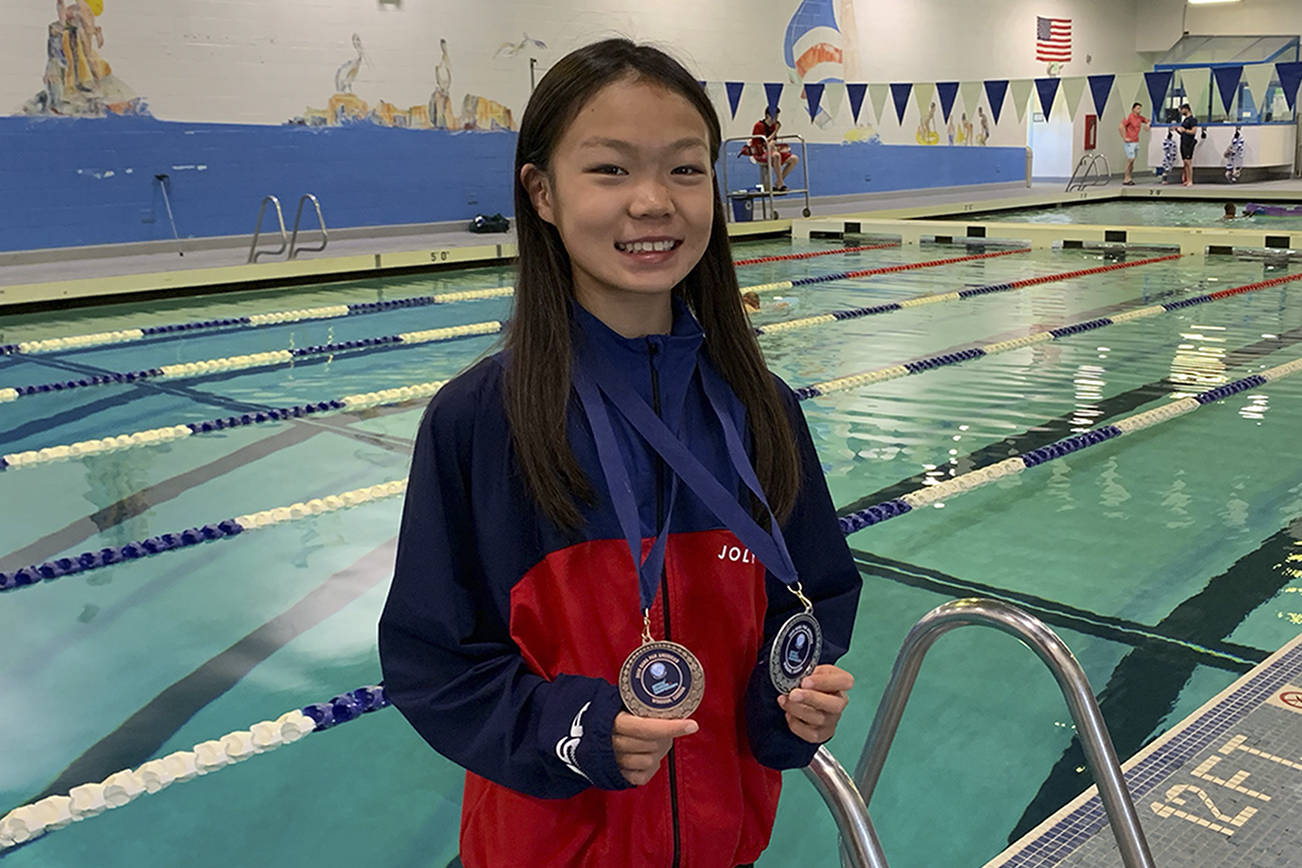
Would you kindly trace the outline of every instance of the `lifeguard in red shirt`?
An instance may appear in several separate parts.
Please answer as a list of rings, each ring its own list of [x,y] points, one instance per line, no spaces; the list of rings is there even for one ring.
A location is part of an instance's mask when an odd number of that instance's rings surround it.
[[[764,117],[753,126],[751,143],[743,149],[742,153],[750,156],[758,163],[768,165],[776,182],[774,192],[783,192],[787,190],[785,179],[798,163],[798,157],[791,152],[789,146],[774,142],[781,125],[777,119],[780,109],[772,106],[766,108]]]

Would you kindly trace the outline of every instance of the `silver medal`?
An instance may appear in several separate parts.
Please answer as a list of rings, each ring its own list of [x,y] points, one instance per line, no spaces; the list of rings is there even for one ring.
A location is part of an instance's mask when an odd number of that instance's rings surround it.
[[[787,694],[817,667],[821,653],[823,642],[821,627],[811,611],[803,611],[789,618],[778,631],[771,646],[769,661],[769,670],[771,681],[780,694]]]

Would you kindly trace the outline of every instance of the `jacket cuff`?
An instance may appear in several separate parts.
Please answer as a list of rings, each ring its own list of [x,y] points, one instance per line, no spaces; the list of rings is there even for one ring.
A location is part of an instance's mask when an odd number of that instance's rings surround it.
[[[618,691],[613,685],[604,685],[604,689],[594,696],[582,718],[582,733],[575,755],[578,771],[599,789],[611,791],[628,789],[633,787],[618,768],[613,747],[613,723],[617,714],[624,710]]]

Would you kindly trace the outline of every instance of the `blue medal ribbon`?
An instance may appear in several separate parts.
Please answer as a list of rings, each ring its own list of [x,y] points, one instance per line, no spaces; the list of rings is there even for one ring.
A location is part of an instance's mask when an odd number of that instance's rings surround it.
[[[644,607],[649,607],[663,563],[665,536],[668,520],[645,563],[639,560],[640,537],[631,485],[615,444],[606,409],[593,385],[602,392],[672,470],[770,571],[801,598],[798,575],[778,525],[743,446],[739,432],[726,410],[727,386],[707,364],[697,364],[707,398],[721,424],[730,459],[736,471],[767,512],[771,531],[761,527],[741,504],[691,452],[623,378],[595,346],[583,345],[572,377],[596,439],[598,455],[635,563],[640,563]],[[654,581],[647,596],[648,567],[654,567]],[[652,556],[658,556],[658,562],[651,564]]]
[[[572,378],[592,430],[598,457],[618,520],[625,537],[639,580],[640,601],[644,612],[649,610],[654,600],[663,569],[669,527],[677,491],[677,478],[671,481],[669,504],[661,529],[645,558],[641,557],[641,534],[636,500],[628,473],[620,454],[608,413],[596,386],[580,364],[572,367]]]

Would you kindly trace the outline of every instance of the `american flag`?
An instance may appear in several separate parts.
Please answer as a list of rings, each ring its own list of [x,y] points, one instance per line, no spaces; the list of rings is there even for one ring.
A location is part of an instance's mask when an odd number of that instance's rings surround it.
[[[1071,58],[1071,18],[1048,18],[1037,15],[1036,60],[1052,62],[1069,62]]]

